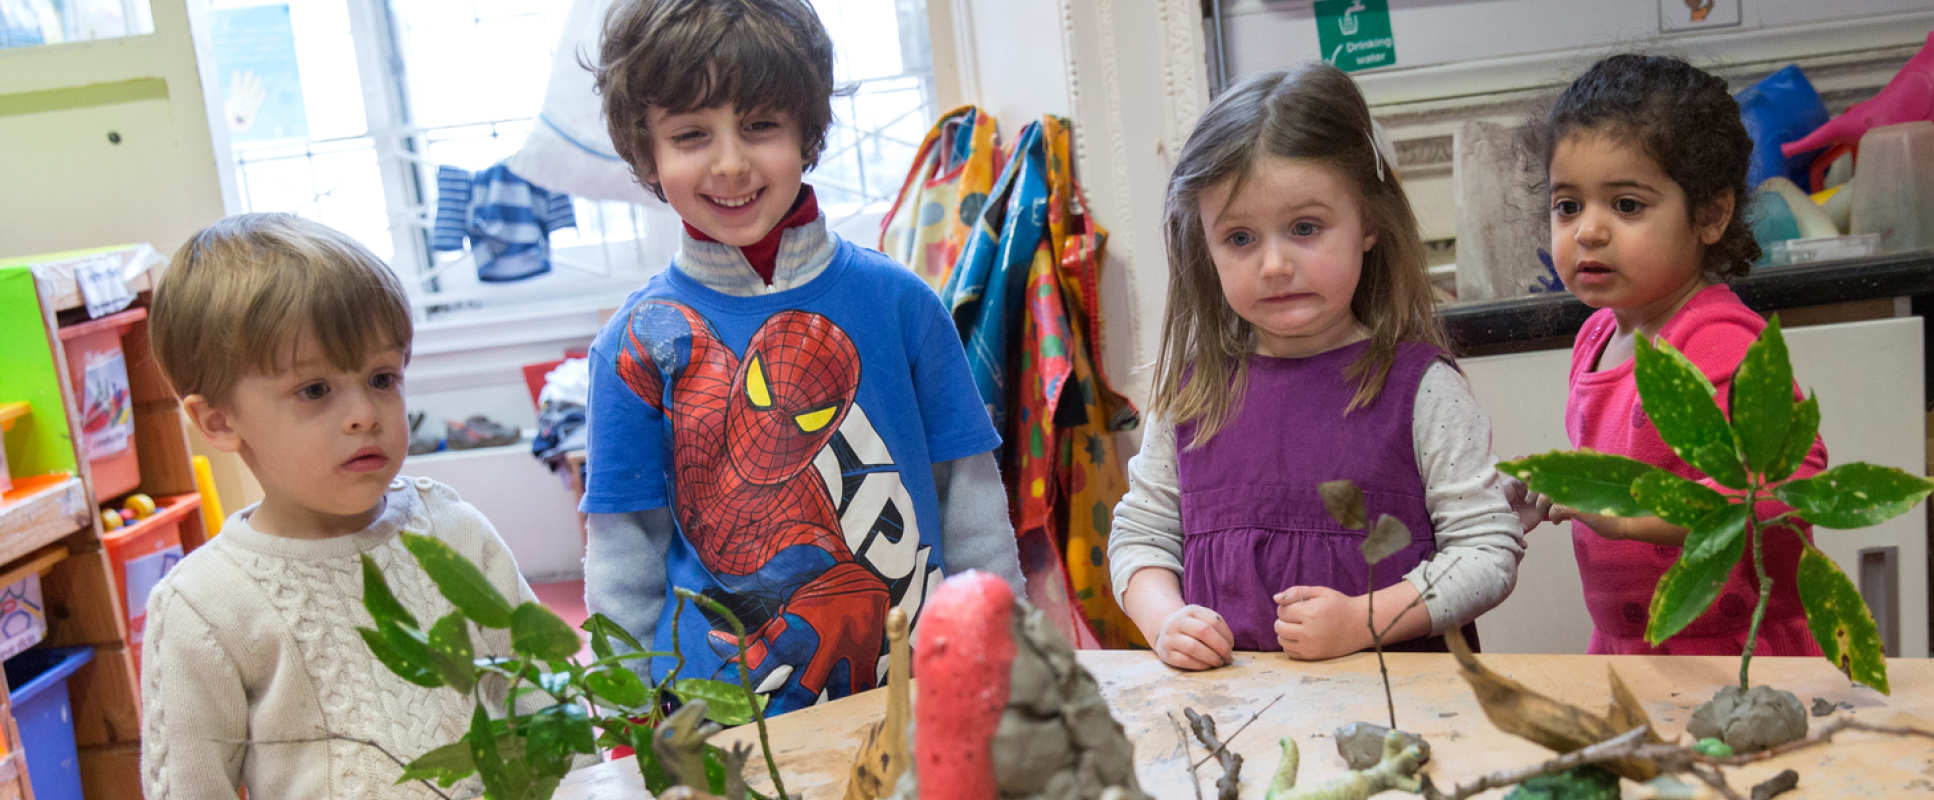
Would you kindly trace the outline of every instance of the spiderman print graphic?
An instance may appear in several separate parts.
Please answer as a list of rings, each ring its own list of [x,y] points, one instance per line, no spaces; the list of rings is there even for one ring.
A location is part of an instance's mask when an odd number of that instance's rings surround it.
[[[628,388],[667,417],[670,431],[675,518],[698,561],[724,591],[718,599],[746,623],[745,660],[755,686],[778,706],[808,705],[829,690],[833,697],[873,688],[881,645],[881,623],[892,600],[883,577],[855,558],[842,532],[839,510],[814,459],[832,440],[854,405],[860,381],[860,357],[849,335],[823,315],[797,310],[775,312],[753,333],[742,354],[734,354],[704,317],[681,303],[648,299],[631,310],[617,356],[616,372]],[[707,644],[728,664],[737,660],[740,644],[731,629],[715,620]]]

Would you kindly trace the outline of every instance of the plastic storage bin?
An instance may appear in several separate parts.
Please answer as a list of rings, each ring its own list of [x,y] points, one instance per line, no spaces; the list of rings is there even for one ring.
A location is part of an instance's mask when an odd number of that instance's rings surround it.
[[[154,586],[184,555],[179,529],[184,518],[199,508],[200,497],[193,493],[159,498],[155,514],[103,535],[102,544],[113,566],[118,593],[119,607],[127,621],[129,636],[128,640],[138,674],[140,666],[140,646],[143,638],[147,596]]]
[[[99,503],[134,489],[141,483],[136,449],[133,400],[126,355],[122,348],[122,334],[127,328],[146,317],[147,309],[138,307],[90,321],[62,327],[58,333],[64,349],[70,382],[82,418],[82,440],[75,449],[91,464],[95,501]]]
[[[79,766],[75,743],[67,678],[93,658],[93,650],[85,647],[26,651],[6,661],[5,672],[10,691],[9,696],[27,762],[28,775],[36,800],[80,800],[82,796]]]

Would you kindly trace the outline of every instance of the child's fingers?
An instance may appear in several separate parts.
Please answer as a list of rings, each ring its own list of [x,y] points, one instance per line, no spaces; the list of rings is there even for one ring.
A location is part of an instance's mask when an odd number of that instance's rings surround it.
[[[1576,518],[1581,513],[1571,507],[1553,503],[1549,508],[1547,515],[1548,520],[1554,523],[1569,521]]]
[[[1272,597],[1279,607],[1279,616],[1282,609],[1286,607],[1305,600],[1313,599],[1322,593],[1320,586],[1291,586]]]
[[[1160,654],[1164,662],[1181,669],[1204,670],[1220,666],[1225,662],[1212,648],[1195,638],[1178,632],[1163,638],[1164,652]]]
[[[1233,637],[1220,615],[1205,608],[1196,607],[1177,620],[1173,630],[1206,648],[1214,657],[1211,663],[1218,665],[1227,662],[1233,650]]]

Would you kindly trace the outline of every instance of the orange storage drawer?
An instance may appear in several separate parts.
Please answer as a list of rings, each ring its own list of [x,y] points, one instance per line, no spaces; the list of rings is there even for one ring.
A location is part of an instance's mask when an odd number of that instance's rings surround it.
[[[81,419],[81,441],[77,443],[77,452],[90,463],[96,504],[134,489],[141,483],[134,431],[134,405],[127,366],[128,355],[122,349],[122,335],[127,328],[145,318],[148,310],[138,307],[97,319],[59,328],[70,380]]]
[[[118,607],[127,621],[129,636],[128,641],[138,673],[148,594],[154,586],[183,556],[180,529],[183,518],[199,509],[200,495],[191,493],[158,498],[156,512],[148,518],[136,521],[123,528],[103,534],[102,543],[112,565],[118,593]]]

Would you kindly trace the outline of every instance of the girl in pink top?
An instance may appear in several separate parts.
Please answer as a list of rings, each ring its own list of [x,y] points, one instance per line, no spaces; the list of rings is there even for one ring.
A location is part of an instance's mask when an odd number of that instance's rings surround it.
[[[1632,372],[1637,337],[1660,338],[1682,351],[1717,386],[1719,408],[1727,409],[1731,375],[1765,324],[1723,282],[1745,274],[1760,253],[1741,214],[1751,142],[1724,81],[1674,58],[1614,55],[1594,65],[1561,95],[1537,132],[1549,184],[1553,264],[1569,291],[1596,310],[1574,341],[1566,429],[1573,446],[1627,456],[1727,492],[1674,454],[1661,439],[1641,405]],[[1594,628],[1588,652],[1732,655],[1742,651],[1758,589],[1748,553],[1708,612],[1656,648],[1645,643],[1644,631],[1655,584],[1680,554],[1687,531],[1655,517],[1610,518],[1553,505],[1551,521],[1572,520],[1575,551]],[[1820,655],[1807,627],[1793,579],[1776,579],[1754,653],[1761,655]],[[1763,537],[1768,574],[1791,577],[1803,546],[1783,527]],[[1825,445],[1817,439],[1795,478],[1810,476],[1826,467]],[[1786,510],[1775,501],[1757,508],[1761,520]]]

